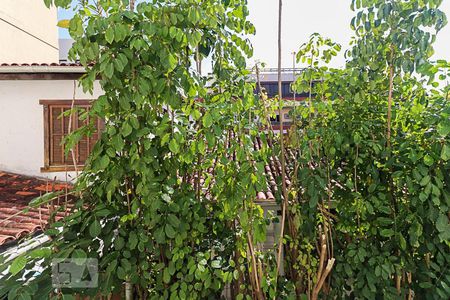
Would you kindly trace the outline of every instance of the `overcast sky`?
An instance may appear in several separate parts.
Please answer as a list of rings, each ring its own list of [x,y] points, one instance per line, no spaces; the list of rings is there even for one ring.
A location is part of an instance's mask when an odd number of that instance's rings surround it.
[[[292,67],[292,52],[297,50],[301,44],[308,40],[310,34],[317,32],[341,44],[345,50],[352,36],[352,32],[349,25],[354,13],[350,10],[350,0],[283,0],[282,49],[282,67]],[[256,27],[256,35],[251,38],[254,49],[254,57],[248,62],[252,64],[257,60],[266,63],[267,67],[277,67],[277,36],[278,0],[249,0],[250,19]],[[439,33],[435,47],[436,53],[434,59],[442,58],[450,61],[450,24]],[[444,0],[441,8],[450,20],[450,0]],[[341,55],[332,62],[333,66],[338,67],[344,65],[343,50]],[[71,14],[60,12],[60,19],[66,18]],[[68,38],[67,32],[60,32],[61,38]]]
[[[312,33],[317,32],[339,43],[346,49],[353,34],[349,24],[353,16],[350,6],[351,0],[283,0],[282,45],[282,67],[289,67],[293,65],[291,53],[297,50],[302,43],[306,42]],[[254,49],[254,58],[250,61],[259,60],[266,63],[270,67],[277,67],[277,44],[278,0],[249,0],[250,19],[256,27],[257,35],[251,38]],[[439,33],[435,46],[435,57],[450,60],[450,23]],[[450,0],[443,0],[441,8],[450,20]],[[342,55],[336,58],[332,63],[336,68],[344,64],[343,50]]]

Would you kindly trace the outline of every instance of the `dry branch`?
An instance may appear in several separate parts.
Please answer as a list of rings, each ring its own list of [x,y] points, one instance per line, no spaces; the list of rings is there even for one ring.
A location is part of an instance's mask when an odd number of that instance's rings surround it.
[[[327,255],[327,247],[326,238],[325,234],[321,234],[321,228],[319,228],[320,236],[320,251],[319,268],[317,274],[317,281],[314,287],[311,299],[313,300],[317,300],[319,293],[321,290],[325,281],[329,275],[333,267],[335,262],[335,258],[328,258],[325,266],[325,262]]]

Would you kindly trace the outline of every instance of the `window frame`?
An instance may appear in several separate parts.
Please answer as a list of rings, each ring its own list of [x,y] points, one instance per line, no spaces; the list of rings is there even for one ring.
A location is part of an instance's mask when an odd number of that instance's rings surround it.
[[[75,106],[91,106],[94,99],[62,99],[55,100],[39,99],[39,104],[43,106],[44,145],[44,166],[39,170],[44,173],[51,172],[70,172],[83,169],[84,164],[77,165],[76,170],[74,165],[60,164],[62,165],[51,163],[50,159],[51,157],[51,136],[50,127],[52,123],[50,112],[50,106],[66,106],[71,107],[73,100]]]

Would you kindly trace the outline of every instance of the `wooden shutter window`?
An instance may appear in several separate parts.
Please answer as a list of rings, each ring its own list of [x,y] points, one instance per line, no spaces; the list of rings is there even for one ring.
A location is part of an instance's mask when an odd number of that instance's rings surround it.
[[[68,134],[70,117],[72,119],[71,132],[87,124],[91,121],[89,118],[85,120],[81,120],[80,115],[91,108],[91,100],[75,100],[74,106],[82,108],[78,115],[66,116],[61,115],[71,109],[72,100],[41,100],[39,103],[43,105],[44,111],[44,166],[40,171],[45,172],[72,171],[75,169],[71,152],[66,158],[62,142],[65,136]],[[99,132],[105,127],[102,120],[95,121],[95,131],[90,137],[84,136],[74,148],[76,164],[78,169],[83,167],[94,145],[100,136]]]

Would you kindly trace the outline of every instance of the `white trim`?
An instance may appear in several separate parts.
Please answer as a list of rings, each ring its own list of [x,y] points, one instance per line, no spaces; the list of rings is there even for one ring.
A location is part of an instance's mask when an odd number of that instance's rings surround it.
[[[83,66],[0,66],[0,73],[85,73],[85,70]]]

